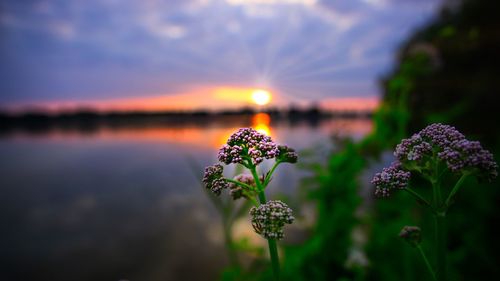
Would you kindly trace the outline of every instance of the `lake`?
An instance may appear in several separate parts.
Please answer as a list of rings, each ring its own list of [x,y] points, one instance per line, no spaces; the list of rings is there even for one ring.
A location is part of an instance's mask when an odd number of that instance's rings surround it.
[[[334,144],[332,135],[348,136],[358,139],[370,132],[373,123],[368,119],[323,119],[315,122],[280,120],[271,120],[269,115],[262,113],[244,117],[226,117],[211,121],[182,123],[162,122],[141,125],[97,126],[90,129],[58,127],[42,130],[15,129],[0,134],[0,198],[2,230],[0,236],[1,280],[153,280],[215,280],[221,269],[228,264],[224,249],[220,219],[216,210],[204,192],[200,183],[203,167],[215,163],[218,149],[233,132],[241,127],[251,126],[272,136],[276,142],[286,144],[321,160]],[[292,165],[281,165],[268,191],[268,198],[281,193],[293,196],[297,190],[298,181],[306,172]],[[248,232],[252,228],[248,219]]]

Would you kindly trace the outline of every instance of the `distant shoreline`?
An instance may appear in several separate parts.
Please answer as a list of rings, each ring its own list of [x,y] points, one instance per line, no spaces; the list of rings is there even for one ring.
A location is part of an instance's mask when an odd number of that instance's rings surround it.
[[[323,110],[315,106],[307,108],[292,107],[285,109],[270,108],[263,110],[258,110],[249,107],[232,110],[221,110],[217,111],[201,109],[191,110],[160,110],[156,111],[140,110],[117,110],[103,111],[84,108],[73,110],[52,111],[40,109],[35,109],[18,112],[13,112],[6,110],[0,110],[0,118],[5,119],[45,118],[57,119],[61,118],[102,117],[152,117],[156,116],[171,117],[187,117],[210,116],[216,117],[219,116],[226,116],[249,115],[260,113],[268,114],[271,116],[303,116],[344,117],[364,117],[372,115],[372,110],[335,110],[331,111]]]
[[[19,113],[0,112],[0,127],[11,124],[32,123],[75,122],[100,122],[125,120],[129,121],[133,120],[140,121],[152,121],[156,119],[179,121],[193,122],[212,120],[229,117],[246,117],[253,116],[257,114],[266,114],[271,120],[303,120],[314,119],[337,118],[372,118],[373,111],[324,111],[313,107],[305,109],[292,108],[284,110],[271,109],[260,111],[248,108],[237,110],[211,111],[206,110],[184,111],[113,111],[105,112],[89,110],[81,110],[69,112],[60,112],[34,111]]]
[[[150,112],[141,111],[129,112],[114,112],[78,111],[67,113],[30,112],[19,114],[0,113],[0,134],[6,134],[20,132],[42,133],[55,130],[60,131],[92,131],[102,129],[147,128],[177,127],[234,126],[244,125],[251,126],[253,118],[260,117],[259,113],[269,120],[270,125],[281,124],[292,126],[304,125],[316,126],[327,120],[336,119],[370,119],[373,115],[371,111],[360,112],[356,111],[330,112],[322,111],[316,108],[302,109],[291,108],[286,110],[271,110],[257,111],[250,109],[214,112],[205,111],[177,112],[164,111]]]
[[[326,111],[313,106],[309,108],[297,108],[293,107],[286,109],[279,109],[271,108],[264,110],[257,110],[253,108],[245,108],[233,110],[222,110],[218,111],[204,110],[166,111],[150,111],[140,110],[118,111],[102,111],[84,108],[70,111],[61,111],[53,112],[45,110],[32,110],[20,112],[0,111],[0,120],[12,119],[31,119],[35,118],[48,119],[85,118],[99,118],[158,117],[189,117],[209,116],[213,117],[226,116],[238,116],[251,115],[259,113],[264,113],[274,117],[278,116],[283,117],[287,116],[291,117],[295,116],[300,117],[310,116],[333,117],[352,117],[356,118],[363,117],[371,117],[373,112],[370,110],[346,110]]]

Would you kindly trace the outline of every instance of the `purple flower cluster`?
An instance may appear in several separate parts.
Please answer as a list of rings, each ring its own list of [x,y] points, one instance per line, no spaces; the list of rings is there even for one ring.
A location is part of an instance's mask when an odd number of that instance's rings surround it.
[[[440,124],[433,124],[428,126],[408,139],[404,139],[401,143],[397,145],[394,155],[406,168],[417,167],[424,169],[430,166],[425,164],[430,161],[444,161],[449,169],[454,172],[460,173],[469,172],[474,173],[480,177],[490,180],[497,176],[497,165],[494,161],[492,154],[482,148],[479,142],[467,140],[464,135],[451,126]]]
[[[284,203],[280,201],[270,201],[265,204],[263,204],[258,207],[252,207],[250,211],[252,225],[255,231],[267,239],[274,239],[279,240],[283,238],[284,236],[283,228],[285,224],[291,224],[295,219],[292,215],[292,210]]]
[[[279,153],[278,151],[277,159],[278,159],[283,162],[290,163],[296,163],[298,159],[298,155],[293,148],[291,148],[285,145],[279,145],[278,148]]]
[[[234,200],[236,200],[243,197],[248,197],[244,194],[242,186],[241,188],[241,186],[234,183],[229,183],[230,194]],[[253,176],[248,174],[241,174],[234,177],[234,180],[248,185],[256,187],[255,186],[255,182]]]
[[[224,179],[223,174],[223,166],[219,164],[214,164],[216,165],[209,166],[205,168],[204,176],[202,181],[205,185],[206,188],[212,190],[216,195],[220,195],[222,190],[229,187],[228,182]]]
[[[218,160],[226,164],[235,163],[243,164],[245,159],[251,159],[253,165],[257,165],[265,159],[271,159],[277,156],[279,152],[277,144],[272,141],[271,138],[251,128],[241,128],[228,139],[227,143],[220,150],[218,156]]]
[[[408,139],[403,139],[401,143],[397,145],[394,154],[401,162],[414,161],[421,162],[429,160],[429,158],[433,157],[434,152],[442,151],[453,142],[465,139],[465,137],[452,126],[440,124],[433,124],[428,126]]]
[[[381,173],[377,173],[372,180],[371,183],[375,185],[375,195],[379,197],[388,197],[391,191],[395,189],[404,189],[408,184],[411,175],[409,171],[404,171],[400,162],[393,162],[391,166],[383,169]]]
[[[484,179],[490,181],[497,177],[497,165],[493,158],[493,155],[488,151],[482,148],[481,144],[476,141],[470,141],[463,139],[464,140],[455,141],[438,154],[439,158],[446,162],[449,169],[454,172],[466,171],[477,175],[480,179]]]

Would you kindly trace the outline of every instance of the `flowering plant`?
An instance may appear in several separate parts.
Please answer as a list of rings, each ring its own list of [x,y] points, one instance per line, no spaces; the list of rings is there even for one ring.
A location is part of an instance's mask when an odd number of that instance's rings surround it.
[[[467,140],[464,135],[451,126],[440,124],[432,124],[407,139],[403,139],[396,147],[394,154],[397,160],[388,167],[375,175],[372,182],[375,186],[375,196],[386,198],[394,191],[403,190],[409,193],[420,203],[427,207],[433,213],[435,220],[436,246],[437,269],[435,275],[432,267],[427,266],[435,280],[446,281],[446,244],[445,221],[446,215],[465,179],[470,176],[474,176],[480,180],[491,181],[497,177],[497,166],[491,153],[483,148],[479,142]],[[427,199],[419,193],[408,186],[412,174],[418,174],[431,183],[433,196],[431,201]],[[403,231],[401,236],[416,247],[420,242],[420,229],[410,228]],[[458,178],[446,197],[442,196],[447,190],[442,184],[442,178],[448,172]],[[409,240],[406,237],[415,237],[414,233],[418,233],[418,244],[414,238]],[[428,266],[429,264],[422,249],[418,246]]]
[[[223,145],[218,154],[218,160],[226,165],[233,164],[240,164],[248,170],[251,174],[241,174],[231,179],[224,177],[222,164],[217,164],[206,167],[203,179],[204,186],[217,195],[221,194],[223,190],[227,189],[234,200],[244,198],[253,202],[255,206],[251,208],[250,213],[252,225],[256,232],[268,240],[268,243],[275,279],[279,280],[280,269],[276,241],[284,237],[283,227],[287,224],[291,224],[294,220],[291,209],[284,203],[280,201],[266,201],[265,190],[272,178],[273,174],[278,166],[283,163],[297,163],[298,154],[291,148],[285,145],[278,145],[269,137],[251,128],[242,128],[230,136],[227,143]],[[265,159],[275,159],[275,163],[269,171],[259,175],[257,168]]]

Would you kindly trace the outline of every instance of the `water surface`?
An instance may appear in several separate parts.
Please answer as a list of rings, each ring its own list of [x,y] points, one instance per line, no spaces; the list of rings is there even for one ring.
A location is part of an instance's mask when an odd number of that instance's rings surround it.
[[[287,144],[300,150],[309,149],[321,159],[332,145],[331,136],[337,134],[359,138],[371,130],[371,121],[364,119],[331,119],[314,122],[273,122],[265,113],[244,118],[229,117],[200,124],[174,124],[170,122],[116,127],[98,126],[91,129],[73,128],[52,128],[44,130],[13,130],[0,135],[1,222],[0,247],[1,276],[4,280],[215,280],[226,263],[218,214],[205,195],[199,182],[202,171],[193,171],[193,163],[202,167],[215,162],[218,149],[232,132],[241,127],[252,126],[271,135],[278,142]],[[303,173],[294,166],[281,166],[269,195],[284,193],[293,196],[297,188],[297,181]]]

